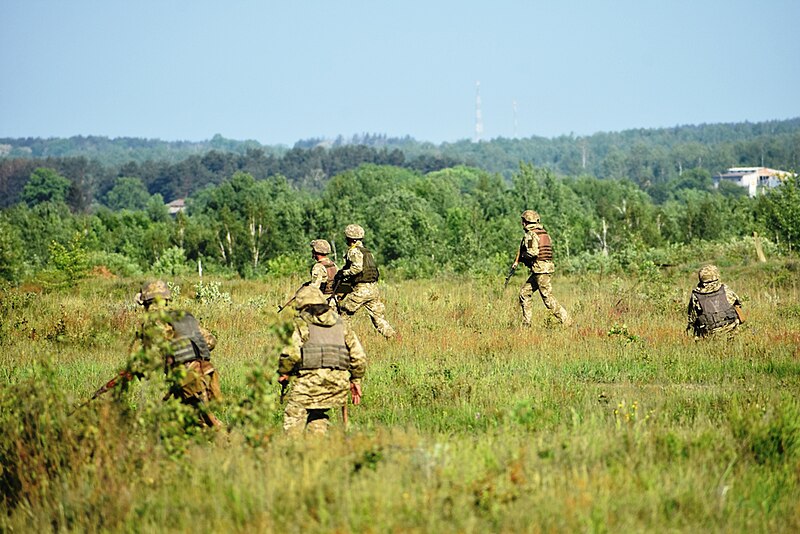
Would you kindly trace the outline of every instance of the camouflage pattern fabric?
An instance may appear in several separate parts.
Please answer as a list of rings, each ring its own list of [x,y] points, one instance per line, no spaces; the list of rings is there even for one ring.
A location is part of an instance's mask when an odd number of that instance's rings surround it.
[[[709,282],[700,281],[691,295],[689,301],[687,309],[687,331],[692,331],[696,339],[712,337],[719,337],[725,335],[733,335],[740,323],[738,319],[732,323],[721,327],[715,328],[706,333],[701,334],[695,330],[695,326],[698,316],[703,313],[698,301],[695,291],[702,294],[712,293],[720,289],[723,285],[717,278]],[[741,307],[742,303],[737,294],[725,285],[725,295],[727,300],[732,306]]]
[[[312,266],[311,273],[311,279],[309,285],[321,290],[328,281],[327,269],[325,267],[322,263],[318,261]]]
[[[281,352],[279,359],[278,375],[292,375],[292,383],[284,413],[283,427],[286,432],[294,434],[306,431],[310,433],[323,433],[327,431],[329,420],[327,412],[330,408],[337,408],[347,403],[351,383],[360,383],[366,369],[366,354],[357,336],[346,322],[344,326],[344,343],[348,350],[350,358],[350,370],[320,369],[298,370],[302,359],[301,349],[309,337],[309,324],[328,326],[334,325],[339,317],[335,310],[329,309],[320,315],[315,315],[303,309],[295,320],[295,327],[290,342]]]
[[[395,330],[385,318],[385,306],[380,297],[380,293],[377,282],[355,283],[352,290],[339,301],[339,308],[346,321],[362,307],[367,310],[373,325],[387,340],[395,336]],[[357,241],[352,244],[345,257],[349,264],[348,268],[340,271],[344,277],[354,276],[363,270],[363,254],[357,247],[362,246],[361,241]]]
[[[207,409],[207,404],[211,401],[222,401],[222,396],[218,374],[210,361],[196,360],[183,364],[186,373],[179,384],[179,389],[171,393],[183,403],[192,406],[198,411],[198,419],[203,426],[218,427],[222,425],[215,415]]]
[[[536,234],[535,229],[543,229],[543,226],[538,222],[525,225],[525,233],[521,241],[520,247],[521,257],[526,251],[528,256],[533,257],[537,257],[539,253],[539,236]],[[538,261],[538,259],[532,263],[530,268],[532,273],[543,274],[552,274],[556,270],[553,261]]]
[[[162,354],[165,372],[173,370],[178,366],[183,367],[183,375],[173,391],[168,392],[166,398],[173,396],[179,399],[182,403],[193,406],[198,411],[198,420],[202,425],[212,427],[221,427],[222,423],[208,410],[207,403],[213,400],[222,400],[218,373],[210,361],[195,360],[179,364],[173,364],[169,354]],[[164,341],[169,342],[175,338],[175,332],[172,326],[166,321],[159,319],[142,325],[133,346],[135,351],[139,345],[145,349],[161,346]],[[216,337],[208,330],[200,326],[200,332],[206,342],[209,350],[213,352],[217,342]],[[162,311],[158,305],[150,305],[149,311],[155,313]]]
[[[531,273],[529,277],[520,289],[519,296],[519,300],[522,312],[524,326],[530,326],[532,316],[533,298],[534,293],[538,290],[545,306],[560,322],[566,325],[571,324],[571,320],[565,308],[561,306],[552,294],[551,274],[544,274]]]
[[[538,290],[546,308],[563,324],[570,325],[571,320],[565,308],[561,306],[552,293],[552,274],[555,270],[554,262],[550,261],[540,261],[536,259],[530,266],[530,275],[519,291],[519,299],[524,326],[530,326],[532,316],[533,298],[534,293]],[[538,257],[539,251],[539,237],[535,231],[544,227],[538,222],[525,224],[525,233],[520,244],[520,258],[526,253],[530,257]]]

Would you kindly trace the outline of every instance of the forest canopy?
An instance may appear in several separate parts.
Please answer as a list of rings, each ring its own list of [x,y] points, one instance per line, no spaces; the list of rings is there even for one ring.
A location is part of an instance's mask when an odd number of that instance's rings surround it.
[[[438,272],[499,273],[511,262],[519,235],[519,212],[535,207],[554,240],[558,264],[570,270],[624,268],[633,262],[670,263],[699,243],[733,243],[759,233],[775,251],[795,251],[799,243],[800,213],[797,177],[785,179],[783,185],[752,198],[737,184],[715,184],[713,176],[733,166],[764,166],[793,172],[800,153],[800,119],[767,123],[693,126],[558,138],[501,139],[438,145],[366,135],[347,140],[301,142],[290,149],[226,140],[219,136],[207,143],[171,143],[130,139],[78,138],[55,140],[0,140],[0,236],[0,277],[12,281],[37,275],[62,284],[99,264],[123,276],[145,272],[178,273],[201,261],[208,268],[247,277],[306,270],[311,239],[324,238],[343,248],[342,232],[347,223],[360,223],[367,231],[366,241],[381,262],[399,276],[429,276]],[[164,202],[185,198],[186,209],[171,215]]]

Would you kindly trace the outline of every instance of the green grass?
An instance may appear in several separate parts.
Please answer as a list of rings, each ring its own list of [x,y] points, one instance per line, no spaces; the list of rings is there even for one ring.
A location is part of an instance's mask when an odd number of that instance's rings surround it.
[[[281,434],[276,383],[264,383],[264,392],[247,381],[254,367],[272,376],[280,344],[275,326],[290,319],[290,310],[275,314],[300,280],[219,281],[232,300],[201,305],[193,299],[194,279],[180,280],[180,304],[195,313],[219,338],[213,359],[220,372],[226,400],[216,411],[233,429],[219,434],[188,433],[168,423],[180,407],[162,403],[159,378],[136,385],[118,402],[111,394],[68,417],[68,413],[125,363],[138,312],[131,303],[137,280],[88,280],[69,292],[4,291],[0,303],[0,419],[5,430],[0,440],[1,484],[5,484],[0,525],[2,531],[171,531],[446,532],[636,531],[793,532],[800,528],[800,290],[779,262],[766,269],[756,265],[737,266],[726,281],[745,299],[748,321],[732,341],[713,340],[697,343],[685,335],[685,303],[696,278],[689,269],[650,274],[647,280],[614,276],[555,277],[554,291],[576,320],[574,327],[562,328],[537,304],[532,329],[520,328],[515,288],[502,291],[502,278],[391,282],[383,286],[388,318],[402,335],[402,341],[384,341],[362,312],[353,321],[369,357],[363,405],[350,408],[350,430],[345,436],[338,427],[323,439],[291,440]],[[263,409],[244,412],[242,399],[255,399]]]

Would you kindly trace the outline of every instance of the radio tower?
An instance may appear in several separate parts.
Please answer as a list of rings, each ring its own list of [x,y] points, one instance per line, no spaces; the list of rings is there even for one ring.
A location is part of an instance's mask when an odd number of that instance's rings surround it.
[[[513,113],[513,138],[517,139],[518,133],[518,119],[517,114],[518,108],[517,101],[513,99],[512,103]]]
[[[483,125],[481,111],[480,81],[476,81],[476,113],[475,132],[475,136],[474,141],[477,142],[481,141],[483,130]]]

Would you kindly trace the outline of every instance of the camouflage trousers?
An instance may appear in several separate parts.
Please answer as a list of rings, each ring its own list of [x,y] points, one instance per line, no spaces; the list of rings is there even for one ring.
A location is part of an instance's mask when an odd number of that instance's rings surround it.
[[[347,320],[361,307],[365,308],[376,330],[387,339],[392,338],[395,334],[395,330],[385,318],[385,304],[381,301],[377,283],[363,283],[354,285],[353,291],[345,295],[339,302],[339,309],[344,319]]]
[[[733,322],[724,326],[716,328],[708,332],[702,333],[695,333],[695,338],[696,340],[700,339],[719,338],[731,339],[736,334],[736,330],[740,323],[738,319]]]
[[[329,409],[341,407],[347,402],[349,390],[349,371],[329,369],[318,369],[314,370],[300,371],[301,374],[293,378],[284,411],[283,430],[292,435],[301,434],[304,430],[311,434],[326,434],[329,424]]]
[[[519,300],[522,312],[523,326],[530,326],[532,314],[533,300],[534,293],[538,290],[546,308],[562,323],[566,325],[571,324],[571,320],[565,308],[561,306],[552,293],[551,273],[532,273],[520,289],[519,294]]]
[[[214,427],[221,427],[223,423],[209,410],[208,405],[210,401],[223,399],[220,387],[218,374],[210,361],[196,360],[183,364],[186,374],[180,382],[179,387],[172,395],[180,399],[182,403],[192,406],[197,410],[199,421],[203,426]]]

